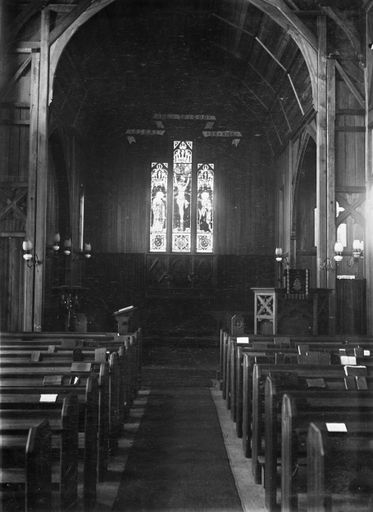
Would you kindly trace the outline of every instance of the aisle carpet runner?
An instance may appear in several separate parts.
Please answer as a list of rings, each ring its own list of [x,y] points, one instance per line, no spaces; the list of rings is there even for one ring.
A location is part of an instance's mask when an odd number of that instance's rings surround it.
[[[242,511],[241,505],[230,468],[216,411],[209,389],[211,385],[211,372],[189,368],[153,368],[146,369],[144,376],[145,385],[150,391],[145,413],[127,462],[113,510],[125,512],[136,511],[166,511],[185,512],[200,511],[219,512]]]

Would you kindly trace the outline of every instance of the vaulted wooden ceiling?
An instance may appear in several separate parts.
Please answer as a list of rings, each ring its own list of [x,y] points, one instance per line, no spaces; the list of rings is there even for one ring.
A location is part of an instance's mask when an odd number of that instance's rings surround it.
[[[69,124],[89,137],[110,136],[133,129],[149,129],[157,127],[153,118],[155,113],[206,114],[216,116],[214,130],[238,130],[244,137],[263,136],[274,152],[283,145],[304,119],[313,115],[313,101],[310,74],[302,53],[293,38],[291,28],[298,24],[308,39],[317,41],[317,17],[325,14],[328,25],[328,55],[336,57],[354,88],[363,91],[361,24],[363,0],[224,0],[118,0],[104,2],[106,6],[85,23],[72,38],[62,55],[56,71],[50,120],[52,127]],[[66,0],[57,2],[8,0],[9,48],[13,51],[20,46],[31,46],[38,41],[38,10],[48,3],[52,11],[52,35],[74,19],[74,14],[90,6],[88,0]],[[19,70],[21,58],[17,55],[10,76]]]

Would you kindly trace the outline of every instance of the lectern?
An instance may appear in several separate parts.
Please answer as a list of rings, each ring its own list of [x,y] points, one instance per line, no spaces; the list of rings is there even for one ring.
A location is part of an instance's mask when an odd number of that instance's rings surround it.
[[[113,313],[115,318],[117,322],[117,330],[118,334],[127,334],[130,330],[130,325],[136,309],[135,307],[131,305],[118,310]]]

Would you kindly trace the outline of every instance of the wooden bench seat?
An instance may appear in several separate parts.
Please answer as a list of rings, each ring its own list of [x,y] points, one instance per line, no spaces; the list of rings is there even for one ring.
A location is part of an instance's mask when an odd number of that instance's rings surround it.
[[[78,496],[78,403],[76,395],[71,394],[65,397],[60,405],[60,409],[54,405],[48,410],[45,406],[41,409],[23,410],[8,410],[0,409],[0,435],[26,435],[30,427],[35,427],[45,418],[47,419],[51,430],[51,448],[52,484],[57,488],[53,501],[56,510],[65,511],[76,505]]]
[[[23,510],[27,512],[37,511],[44,512],[52,510],[51,481],[51,432],[47,419],[29,428],[22,434],[16,433],[0,434],[0,457],[1,463],[0,480],[1,486],[0,497],[3,512],[12,512],[16,510]]]
[[[260,467],[257,462],[258,457],[261,453],[260,448],[260,440],[261,432],[264,432],[263,413],[264,415],[264,404],[265,380],[268,375],[283,375],[283,377],[291,379],[300,377],[309,378],[320,378],[327,377],[331,379],[336,378],[343,382],[345,375],[344,367],[339,365],[328,365],[324,366],[314,365],[272,365],[254,364],[253,369],[252,378],[245,382],[244,397],[243,407],[244,411],[243,420],[243,440],[246,439],[247,445],[251,440],[251,450],[253,473],[256,483],[261,483],[261,472]],[[369,367],[367,370],[369,375]]]
[[[62,383],[66,382],[70,376],[72,380],[70,384],[74,385],[75,378],[84,379],[84,376],[91,374],[98,376],[99,394],[99,416],[102,420],[99,426],[106,428],[103,422],[108,420],[108,435],[110,439],[110,445],[111,449],[115,448],[119,434],[121,432],[126,410],[129,406],[126,397],[128,393],[122,372],[120,356],[115,352],[110,354],[108,363],[103,363],[99,361],[85,362],[72,362],[69,360],[53,361],[50,365],[45,361],[38,362],[16,363],[8,365],[0,370],[0,387],[7,386],[7,382],[11,381],[14,376],[18,376],[33,378],[38,374],[53,380],[53,376],[62,375]]]
[[[255,363],[270,364],[319,364],[323,365],[333,363],[340,364],[340,350],[344,350],[344,354],[354,355],[359,345],[341,349],[337,343],[330,343],[310,342],[300,350],[300,346],[285,346],[260,342],[255,342],[248,345],[237,343],[237,339],[229,336],[225,342],[224,354],[226,358],[224,375],[222,384],[227,407],[231,412],[231,417],[236,423],[236,432],[238,437],[242,437],[242,424],[243,378],[244,354],[250,357],[251,369]],[[358,357],[355,364],[363,364],[373,366],[373,361],[372,357]],[[249,365],[249,359],[246,360],[246,371],[248,371]],[[363,348],[357,352],[359,354],[364,352]]]
[[[83,497],[85,506],[90,507],[95,503],[96,497],[96,487],[98,458],[97,449],[98,427],[98,387],[97,378],[90,376],[87,381],[86,385],[81,387],[75,386],[74,391],[78,399],[79,407],[79,415],[78,430],[80,434],[84,434],[84,444],[79,451],[79,456],[83,463]],[[38,388],[20,387],[8,388],[0,394],[0,418],[2,410],[8,409],[27,410],[34,409],[47,411],[51,409],[60,407],[59,402],[72,391],[72,387],[50,386],[46,386]],[[52,395],[52,402],[41,401],[41,396]]]
[[[339,395],[345,397],[346,404],[350,404],[353,400],[353,404],[350,408],[355,413],[359,413],[356,409],[359,402],[359,397],[366,392],[352,391],[346,391],[343,384],[343,378],[339,378],[341,386],[329,390],[326,386],[318,388],[308,387],[310,381],[305,377],[300,377],[288,381],[275,374],[267,376],[265,384],[265,403],[263,424],[265,429],[264,442],[264,452],[263,465],[260,461],[261,455],[258,456],[258,464],[264,468],[265,479],[264,483],[265,491],[265,500],[268,510],[276,510],[276,492],[278,480],[278,474],[277,470],[280,463],[281,443],[280,439],[281,429],[282,398],[284,394],[291,393],[295,396],[305,400],[305,397],[320,397],[320,403],[319,407],[314,407],[312,411],[322,412],[324,415],[335,414],[340,408],[333,408],[333,399],[337,399]],[[371,385],[371,394],[373,397],[373,379],[370,377]],[[333,386],[337,381],[332,377]],[[325,377],[323,380],[327,382],[329,378]],[[368,396],[365,400],[369,400],[369,394],[364,396]]]
[[[365,391],[325,391],[295,391],[283,394],[281,413],[281,420],[274,422],[278,425],[275,436],[281,435],[281,506],[283,510],[292,511],[297,511],[299,491],[304,490],[306,467],[306,439],[309,422],[319,420],[333,422],[349,421],[356,423],[363,423],[368,420],[373,420],[373,392]],[[269,452],[266,453],[265,484],[266,496],[269,510],[273,510],[276,483],[274,477],[275,473],[274,458],[277,454],[277,449],[276,453],[272,453],[272,461]]]
[[[307,512],[332,512],[336,511],[345,512],[353,511],[360,512],[369,512],[373,508],[373,422],[369,421],[356,423],[345,421],[346,432],[340,431],[334,432],[327,428],[326,422],[312,422],[309,427],[307,439]]]

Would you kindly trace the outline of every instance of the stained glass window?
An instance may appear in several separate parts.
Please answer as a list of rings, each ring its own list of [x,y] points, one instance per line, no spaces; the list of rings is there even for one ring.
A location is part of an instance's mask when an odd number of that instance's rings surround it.
[[[192,149],[193,143],[190,141],[174,141],[173,162],[173,201],[172,224],[172,251],[179,252],[191,252],[191,201],[192,179]]]
[[[198,164],[197,169],[197,239],[196,248],[197,252],[211,253],[213,250],[213,205],[214,179],[214,164]]]
[[[167,252],[170,248],[172,252],[190,253],[194,251],[198,253],[213,253],[214,217],[214,163],[200,163],[193,167],[193,141],[173,141],[173,156],[172,181],[168,179],[168,163],[151,163],[151,194],[150,229],[150,252]],[[172,218],[168,218],[168,205],[170,209]],[[171,228],[171,233],[167,228]],[[172,187],[172,191],[168,191]]]
[[[150,250],[154,252],[165,252],[167,248],[167,195],[168,173],[168,163],[152,163],[151,168],[151,208],[150,231]]]

